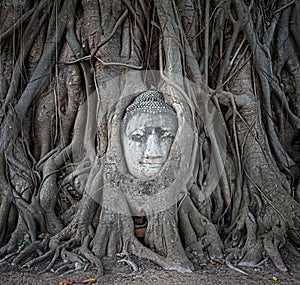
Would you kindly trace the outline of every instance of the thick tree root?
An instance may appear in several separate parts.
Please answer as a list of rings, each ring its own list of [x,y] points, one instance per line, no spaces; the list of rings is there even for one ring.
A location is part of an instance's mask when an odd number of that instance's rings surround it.
[[[30,261],[26,263],[21,267],[25,268],[30,268],[34,265],[39,263],[45,260],[49,257],[53,255],[55,251],[56,250],[52,249],[51,250],[42,255],[38,257],[33,259]]]
[[[274,225],[269,231],[265,231],[268,225],[266,221],[270,221],[268,217],[265,217],[265,224],[263,224],[262,220],[256,219],[252,216],[250,212],[244,211],[241,210],[241,214],[234,227],[231,231],[231,239],[227,240],[228,244],[232,243],[233,250],[235,253],[234,258],[238,266],[249,267],[256,267],[266,260],[265,256],[269,257],[273,262],[277,269],[284,272],[288,271],[288,270],[280,254],[280,250],[285,244],[285,239],[284,237],[286,230],[284,226],[279,227]],[[264,229],[265,232],[258,235],[258,223],[260,228]],[[246,230],[247,234],[246,237],[241,234]],[[272,215],[275,221],[276,214]],[[236,247],[240,248],[237,252],[235,249]],[[232,252],[228,255],[231,256]]]
[[[145,234],[145,245],[155,253],[159,253],[156,259],[158,263],[164,263],[163,268],[170,270],[175,270],[181,272],[189,272],[194,269],[192,264],[187,257],[183,248],[178,230],[177,221],[177,216],[176,209],[177,208],[173,207],[169,209],[159,213],[147,216],[148,225]],[[144,250],[146,254],[148,250]],[[158,260],[161,258],[161,261]]]
[[[96,256],[93,253],[89,248],[89,243],[90,239],[89,236],[86,236],[80,249],[80,251],[85,258],[93,265],[93,264],[96,266],[97,270],[97,276],[99,277],[103,275],[104,273],[104,271],[102,263],[100,259]]]
[[[227,256],[226,256],[225,260],[225,264],[231,269],[245,275],[248,275],[248,273],[238,268],[232,264],[232,260],[233,261],[237,259],[237,256],[234,254],[232,253]]]
[[[36,241],[32,243],[26,247],[13,259],[12,264],[13,265],[17,265],[21,264],[25,260],[32,257],[32,254],[35,254],[42,255],[42,250],[44,250],[47,246],[49,242],[49,238],[46,238],[42,241]]]
[[[190,252],[195,256],[200,257],[204,255],[204,249],[208,254],[210,259],[220,259],[224,257],[223,248],[224,248],[223,243],[216,228],[208,219],[201,215],[191,200],[191,199],[188,195],[182,202],[179,211],[179,228],[181,229],[182,237],[186,250]]]
[[[264,248],[266,251],[266,253],[270,258],[278,269],[283,272],[287,272],[288,270],[285,264],[279,251],[279,248],[283,245],[280,245],[282,238],[274,233],[272,230],[264,235],[263,244]]]
[[[166,270],[172,270],[184,273],[191,272],[193,271],[193,267],[191,263],[189,264],[184,264],[179,260],[175,261],[174,259],[169,259],[160,255],[156,254],[155,252],[141,244],[138,240],[134,240],[132,244],[131,249],[132,253],[138,257],[143,258],[145,258],[157,264]]]
[[[176,215],[172,209],[158,214],[147,216],[147,228],[145,234],[145,246],[134,236],[134,229],[133,220],[131,216],[117,214],[106,209],[102,209],[98,226],[93,242],[93,251],[98,257],[111,256],[120,253],[127,257],[125,262],[129,263],[135,271],[137,267],[130,262],[130,253],[142,258],[146,258],[168,270],[175,270],[181,272],[191,272],[193,269],[193,265],[188,259],[183,249],[177,229],[176,220]]]
[[[118,263],[123,262],[124,262],[130,266],[132,267],[133,271],[133,272],[137,272],[138,271],[138,267],[136,263],[134,261],[133,262],[129,256],[126,256],[126,257],[122,259],[117,261]]]
[[[6,244],[0,248],[0,257],[4,256],[4,258],[8,258],[6,257],[11,254],[16,255],[26,246],[29,242],[28,234],[26,234],[22,231],[18,231],[17,228],[12,235],[10,239],[7,244]]]

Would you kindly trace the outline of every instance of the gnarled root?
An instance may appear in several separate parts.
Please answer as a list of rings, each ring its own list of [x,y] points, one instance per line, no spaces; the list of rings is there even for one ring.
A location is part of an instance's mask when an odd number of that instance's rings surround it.
[[[88,236],[86,236],[80,249],[81,254],[87,259],[90,263],[95,265],[97,269],[97,276],[99,277],[103,275],[104,273],[104,271],[102,263],[100,259],[96,256],[93,253],[89,248],[90,237]]]
[[[160,255],[156,253],[152,250],[147,247],[146,247],[140,242],[136,239],[134,239],[132,244],[131,246],[131,250],[133,254],[139,257],[144,258],[145,258],[152,261],[162,267],[163,269],[168,270],[174,270],[180,272],[192,272],[193,267],[191,266],[187,267],[182,265],[182,263],[178,262],[177,263],[173,260],[170,260],[166,257]]]
[[[49,242],[49,238],[45,238],[44,240],[40,241],[36,241],[32,243],[28,246],[23,249],[14,259],[12,262],[12,265],[16,265],[20,264],[25,260],[30,257],[32,257],[33,254],[38,254],[38,256],[42,255],[42,250],[44,250],[47,246]]]
[[[180,238],[178,230],[177,219],[177,215],[175,207],[169,209],[159,213],[147,216],[148,224],[145,235],[145,245],[155,252],[159,252],[159,256],[163,257],[160,262],[157,257],[155,262],[164,268],[168,270],[175,270],[181,272],[190,272],[193,270],[193,266],[187,257],[183,248]]]
[[[285,272],[288,270],[281,257],[280,250],[285,244],[285,238],[286,228],[282,219],[278,219],[278,214],[273,212],[269,207],[268,213],[273,213],[273,215],[264,215],[258,211],[259,215],[255,216],[247,209],[242,210],[238,219],[233,225],[234,225],[230,232],[229,238],[226,242],[234,248],[241,248],[238,252],[234,249],[234,258],[236,265],[247,267],[256,267],[265,261],[264,254],[271,259],[276,267],[281,271]],[[232,250],[228,249],[231,253],[229,254],[231,262],[233,254]],[[248,232],[246,236],[242,233]],[[226,265],[231,264],[227,262]],[[268,207],[265,204],[264,207]]]
[[[100,214],[99,222],[95,236],[92,242],[92,249],[95,254],[100,257],[108,256],[112,256],[119,252],[123,252],[127,253],[127,246],[134,236],[134,230],[133,221],[130,215],[123,215],[111,211],[103,207]]]
[[[134,226],[132,217],[129,215],[123,215],[115,213],[103,208],[100,215],[100,218],[96,234],[92,242],[93,250],[97,257],[112,256],[119,252],[126,257],[125,262],[128,261],[128,256],[131,253],[141,258],[146,258],[152,261],[167,270],[175,270],[181,272],[191,272],[193,268],[192,264],[188,259],[181,244],[179,234],[177,230],[176,215],[175,211],[170,209],[160,213],[147,216],[148,225],[145,234],[144,245],[134,236]],[[131,265],[135,271],[136,266]]]
[[[184,245],[187,251],[191,252],[194,256],[199,257],[204,257],[204,250],[206,250],[211,260],[212,259],[218,259],[224,257],[223,250],[223,243],[215,226],[197,210],[190,197],[188,195],[183,201],[179,210],[179,227],[181,231]]]
[[[263,242],[264,250],[265,248],[267,254],[273,262],[274,264],[280,271],[287,272],[288,270],[285,264],[279,251],[279,249],[283,246],[285,242],[284,237],[282,231],[278,226],[274,226],[271,231],[268,232],[264,234]]]

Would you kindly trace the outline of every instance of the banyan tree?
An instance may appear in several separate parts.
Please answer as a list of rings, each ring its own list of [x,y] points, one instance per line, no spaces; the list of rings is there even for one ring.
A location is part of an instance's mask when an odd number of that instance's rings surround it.
[[[299,181],[300,107],[300,1],[238,0],[203,1],[199,0],[119,0],[115,1],[91,0],[1,0],[0,8],[0,255],[3,260],[29,267],[39,262],[46,262],[45,271],[57,267],[61,260],[70,267],[83,268],[88,264],[96,265],[99,274],[103,274],[102,258],[106,256],[125,258],[132,266],[132,255],[150,260],[166,269],[189,273],[199,261],[223,259],[231,266],[255,266],[269,257],[280,271],[288,271],[280,252],[284,247],[295,253],[300,245],[300,185]]]

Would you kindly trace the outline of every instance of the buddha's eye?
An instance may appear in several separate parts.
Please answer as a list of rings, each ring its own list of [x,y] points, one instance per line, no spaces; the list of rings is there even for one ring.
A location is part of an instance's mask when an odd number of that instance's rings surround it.
[[[145,133],[141,131],[136,131],[132,133],[131,136],[131,140],[138,142],[141,142],[145,136]]]
[[[174,139],[175,137],[171,132],[167,131],[163,132],[163,134],[161,135],[161,139],[164,141],[171,139]]]

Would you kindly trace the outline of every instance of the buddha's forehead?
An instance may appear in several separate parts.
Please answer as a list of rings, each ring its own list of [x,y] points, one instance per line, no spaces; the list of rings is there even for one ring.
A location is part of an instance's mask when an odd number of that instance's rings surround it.
[[[177,121],[176,116],[170,113],[161,112],[159,113],[142,113],[142,112],[136,114],[129,119],[128,118],[126,129],[126,133],[130,133],[136,130],[143,130],[149,128],[159,128],[176,131],[177,129]]]

